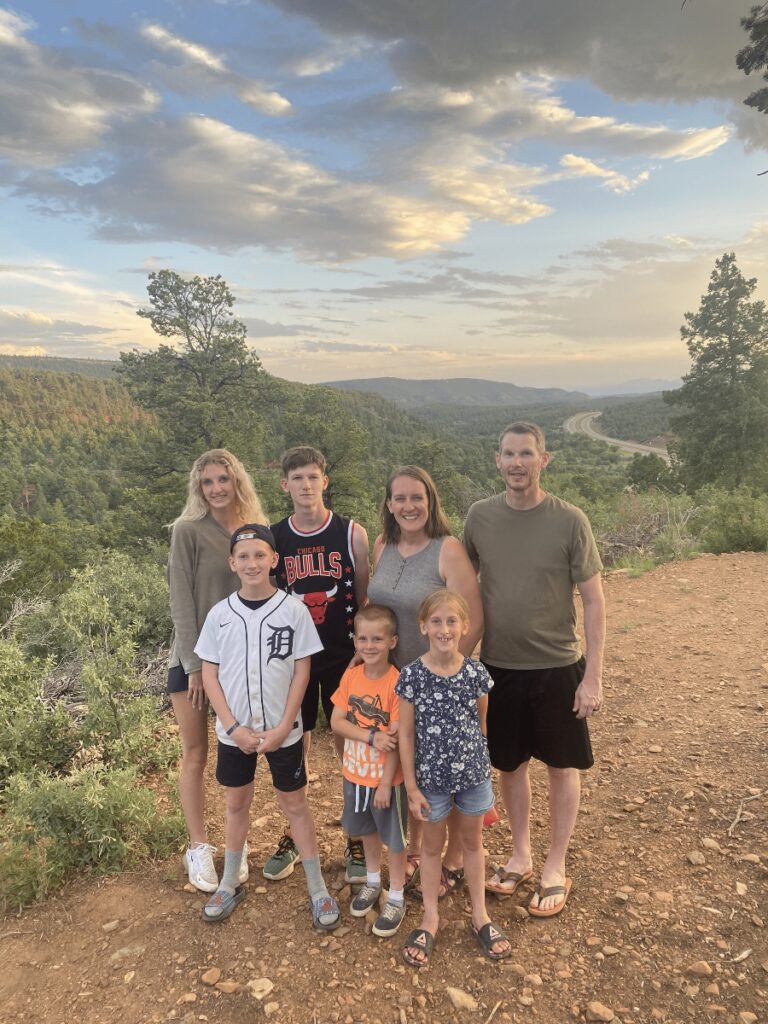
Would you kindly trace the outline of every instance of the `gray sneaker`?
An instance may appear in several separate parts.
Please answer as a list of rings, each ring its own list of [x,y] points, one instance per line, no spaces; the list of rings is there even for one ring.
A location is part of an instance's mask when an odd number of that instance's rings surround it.
[[[367,879],[367,870],[365,860],[365,855],[362,840],[357,838],[348,837],[345,853],[345,882],[354,885],[363,885]]]
[[[364,917],[373,906],[378,902],[381,892],[381,886],[371,886],[366,883],[361,888],[350,904],[350,912],[353,917]]]
[[[282,880],[294,872],[295,863],[299,858],[299,854],[292,837],[285,832],[280,839],[275,851],[265,864],[262,872],[265,878],[272,880]]]
[[[405,916],[406,910],[405,902],[399,903],[387,901],[372,928],[372,933],[380,937],[389,937],[395,934],[398,930]]]

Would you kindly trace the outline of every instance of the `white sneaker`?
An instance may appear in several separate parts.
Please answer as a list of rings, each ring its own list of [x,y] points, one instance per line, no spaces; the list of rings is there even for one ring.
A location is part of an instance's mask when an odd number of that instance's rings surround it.
[[[196,888],[205,892],[215,892],[218,887],[218,876],[214,867],[213,855],[216,851],[216,847],[209,844],[201,844],[188,847],[184,859],[184,865],[188,872],[189,882]]]
[[[238,880],[241,885],[248,882],[249,874],[248,856],[250,851],[248,842],[246,841],[244,845],[241,862]]]

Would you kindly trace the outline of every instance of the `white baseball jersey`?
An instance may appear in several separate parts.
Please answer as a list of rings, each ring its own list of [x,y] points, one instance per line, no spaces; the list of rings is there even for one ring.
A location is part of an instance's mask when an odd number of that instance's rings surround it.
[[[215,605],[207,616],[194,651],[202,660],[218,665],[218,678],[230,709],[239,723],[258,731],[277,727],[283,716],[296,660],[320,652],[323,647],[307,607],[297,598],[279,590],[268,601],[257,609],[250,609],[234,594]],[[300,710],[293,728],[281,746],[287,747],[302,737],[303,731]],[[216,733],[222,743],[236,747],[217,718]]]

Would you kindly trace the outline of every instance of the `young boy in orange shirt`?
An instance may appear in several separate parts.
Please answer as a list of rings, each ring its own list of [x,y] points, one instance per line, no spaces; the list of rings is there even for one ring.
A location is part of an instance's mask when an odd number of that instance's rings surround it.
[[[396,933],[405,915],[404,888],[405,884],[408,805],[397,748],[397,724],[399,720],[399,703],[394,691],[399,671],[389,663],[389,654],[397,642],[395,615],[383,606],[369,605],[357,612],[354,622],[354,645],[362,664],[346,670],[332,699],[331,729],[344,740],[342,769],[343,773],[344,805],[342,824],[348,834],[362,836],[367,870],[367,881],[350,903],[350,913],[361,918],[378,902],[382,890],[381,873],[382,847],[388,848],[390,886],[386,902],[371,930],[378,936],[387,937]]]

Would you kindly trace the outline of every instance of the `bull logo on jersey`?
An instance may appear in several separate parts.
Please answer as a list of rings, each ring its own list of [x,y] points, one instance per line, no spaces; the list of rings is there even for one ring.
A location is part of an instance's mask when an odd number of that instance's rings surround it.
[[[291,626],[276,627],[269,625],[268,626],[272,633],[266,637],[266,644],[268,652],[267,665],[273,660],[286,660],[292,655],[294,646],[294,630]]]
[[[310,612],[314,625],[322,625],[325,621],[328,606],[336,600],[336,594],[339,587],[335,586],[329,591],[324,591],[300,594],[295,595],[302,599]]]

